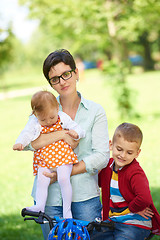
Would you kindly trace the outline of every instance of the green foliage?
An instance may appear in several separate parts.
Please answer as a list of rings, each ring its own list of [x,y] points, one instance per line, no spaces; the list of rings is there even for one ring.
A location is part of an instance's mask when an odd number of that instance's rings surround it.
[[[119,64],[115,61],[108,61],[110,62],[105,62],[103,65],[103,71],[106,77],[106,81],[109,82],[112,88],[114,98],[116,101],[117,105],[117,109],[119,113],[119,115],[121,119],[130,119],[134,117],[138,117],[139,116],[136,112],[133,106],[133,90],[130,89],[128,85],[127,78],[128,72],[127,63],[125,64],[124,62],[120,64]]]
[[[4,92],[6,89],[6,83],[4,78],[4,74],[9,70],[10,66],[15,60],[15,50],[14,46],[15,46],[16,39],[12,31],[10,26],[7,30],[1,29],[0,33],[3,35],[4,33],[5,37],[0,39],[0,80],[0,87]]]
[[[6,34],[6,37],[0,41],[0,60],[1,58],[0,65],[0,70],[1,74],[5,71],[9,64],[12,60],[13,56],[13,44],[14,36],[11,30],[12,29],[8,29],[7,31],[2,30],[1,33],[1,34],[4,33]]]
[[[79,53],[86,58],[90,55],[90,57],[94,57],[94,52],[98,53],[97,48],[101,51],[107,43],[107,31],[105,19],[104,1],[94,1],[88,0],[83,2],[79,0],[75,1],[72,0],[63,2],[55,0],[53,4],[52,1],[41,0],[38,5],[38,1],[26,1],[24,0],[23,3],[28,3],[31,11],[31,16],[40,19],[40,29],[45,33],[46,39],[49,39],[51,41],[54,48],[66,48],[71,49],[74,54],[74,52]]]
[[[78,0],[67,0],[63,1],[53,0],[38,0],[34,1],[26,0],[20,0],[21,4],[28,6],[30,10],[30,17],[32,18],[39,19],[40,24],[39,31],[43,34],[37,34],[36,38],[38,43],[37,48],[41,50],[45,55],[54,49],[61,48],[67,48],[73,53],[79,54],[84,60],[96,60],[107,55],[109,59],[115,56],[120,60],[126,60],[130,51],[135,51],[147,58],[145,44],[139,41],[140,37],[146,32],[149,34],[146,40],[150,44],[154,43],[154,49],[159,45],[158,41],[159,37],[159,26],[160,2],[155,0],[143,1],[144,0],[125,1],[117,0],[113,1],[109,0],[88,0],[84,1]],[[152,48],[149,48],[150,56],[148,61],[152,61]],[[145,66],[148,68],[149,64]]]

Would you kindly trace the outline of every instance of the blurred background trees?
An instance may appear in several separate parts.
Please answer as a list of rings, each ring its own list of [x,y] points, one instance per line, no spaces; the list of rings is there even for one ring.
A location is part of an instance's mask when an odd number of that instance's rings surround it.
[[[50,52],[59,48],[65,48],[72,52],[73,55],[79,57],[84,61],[101,62],[101,69],[107,74],[111,73],[110,78],[117,79],[113,85],[115,92],[120,85],[120,90],[117,98],[118,108],[122,109],[121,113],[129,114],[133,113],[130,97],[131,92],[127,84],[127,76],[132,70],[132,65],[141,65],[144,71],[160,69],[160,1],[154,0],[84,0],[67,0],[63,1],[55,0],[19,0],[19,3],[29,9],[29,18],[39,20],[39,26],[28,43],[22,46],[20,45],[12,44],[11,29],[7,38],[0,42],[2,47],[4,43],[7,47],[7,53],[3,60],[3,47],[0,48],[0,58],[9,65],[12,63],[18,66],[28,64],[35,67],[41,65],[45,57]],[[12,59],[9,55],[14,52]],[[8,45],[5,44],[9,41]]]
[[[64,48],[71,49],[72,52],[81,55],[83,59],[97,60],[103,57],[109,59],[117,58],[120,61],[128,60],[128,56],[133,53],[141,55],[144,60],[143,66],[146,71],[154,68],[154,64],[156,52],[158,52],[160,47],[160,17],[160,2],[155,0],[149,0],[145,1],[141,0],[113,0],[88,0],[84,1],[78,0],[74,1],[74,0],[61,1],[57,0],[39,0],[35,1],[25,0],[20,0],[20,3],[26,5],[30,11],[30,17],[39,20],[39,29],[34,37],[34,41],[36,39],[43,50],[48,52],[52,49],[60,48],[64,45]]]

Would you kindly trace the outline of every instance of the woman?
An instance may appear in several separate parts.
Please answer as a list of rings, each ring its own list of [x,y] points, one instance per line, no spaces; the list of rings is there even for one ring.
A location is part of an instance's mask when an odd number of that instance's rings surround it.
[[[98,170],[100,170],[106,166],[109,160],[109,143],[107,119],[104,109],[100,105],[88,100],[84,99],[78,91],[77,93],[76,84],[79,77],[78,69],[76,67],[75,62],[71,54],[66,49],[62,49],[50,53],[44,62],[43,69],[44,75],[51,86],[59,95],[58,99],[60,110],[66,113],[86,131],[86,137],[80,140],[79,144],[63,131],[55,132],[47,134],[43,134],[31,144],[33,149],[38,149],[51,143],[62,139],[71,145],[78,157],[79,163],[74,166],[73,167],[71,180],[73,192],[72,201],[72,212],[73,218],[83,220],[92,221],[97,217],[101,217],[101,205],[99,197],[100,194],[97,180],[98,174]],[[45,210],[45,213],[52,217],[57,216],[62,217],[62,201],[60,189],[58,183],[56,182],[50,185],[48,192],[48,197]],[[47,224],[43,224],[42,228],[44,239],[47,239],[49,228]],[[32,195],[35,200],[36,185],[37,179],[35,178]],[[52,175],[56,181],[56,173]]]

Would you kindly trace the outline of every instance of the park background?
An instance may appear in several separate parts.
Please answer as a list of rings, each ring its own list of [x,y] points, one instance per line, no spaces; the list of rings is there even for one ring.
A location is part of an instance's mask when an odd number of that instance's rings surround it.
[[[159,200],[160,184],[159,150],[160,114],[159,108],[160,102],[160,18],[160,2],[153,0],[116,1],[106,0],[70,0],[64,1],[52,0],[40,0],[35,1],[23,0],[18,2],[28,10],[28,18],[39,23],[28,42],[24,42],[19,39],[14,32],[12,20],[5,26],[0,24],[0,107],[1,119],[0,130],[1,134],[0,151],[1,158],[0,179],[0,240],[43,239],[40,227],[32,222],[23,222],[21,215],[21,208],[32,204],[31,191],[33,182],[32,167],[32,152],[13,152],[12,147],[16,138],[26,123],[31,112],[30,103],[31,95],[40,89],[52,90],[47,83],[42,73],[42,65],[45,58],[50,52],[60,48],[67,48],[75,58],[80,71],[80,78],[78,84],[78,89],[86,99],[90,99],[102,105],[107,113],[109,133],[111,139],[114,129],[122,122],[127,121],[137,124],[142,129],[144,136],[141,153],[138,159],[149,180],[152,194],[155,205],[160,213],[160,204]],[[24,26],[22,33],[26,31]],[[152,239],[160,239],[158,236]]]

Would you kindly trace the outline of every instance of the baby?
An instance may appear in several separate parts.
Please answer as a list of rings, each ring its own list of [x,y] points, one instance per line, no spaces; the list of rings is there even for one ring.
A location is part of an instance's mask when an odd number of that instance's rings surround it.
[[[38,179],[37,183],[36,200],[36,205],[27,208],[28,210],[35,211],[40,211],[44,212],[48,191],[48,187],[50,183],[50,178],[43,175],[44,170],[46,172],[50,172],[56,169],[57,170],[58,182],[60,186],[63,200],[63,218],[72,218],[71,208],[72,192],[72,187],[70,181],[70,177],[72,169],[73,164],[77,163],[78,161],[77,157],[70,146],[63,140],[59,140],[34,152],[33,169],[33,174],[37,175]],[[85,133],[78,124],[73,121],[68,115],[61,111],[59,111],[59,105],[57,101],[55,96],[51,93],[47,91],[39,91],[33,95],[31,100],[32,114],[31,119],[19,136],[14,145],[12,150],[16,150],[20,151],[32,141],[36,139],[41,134],[46,134],[50,132],[60,131],[67,128],[66,133],[76,140],[78,140],[85,137]]]

